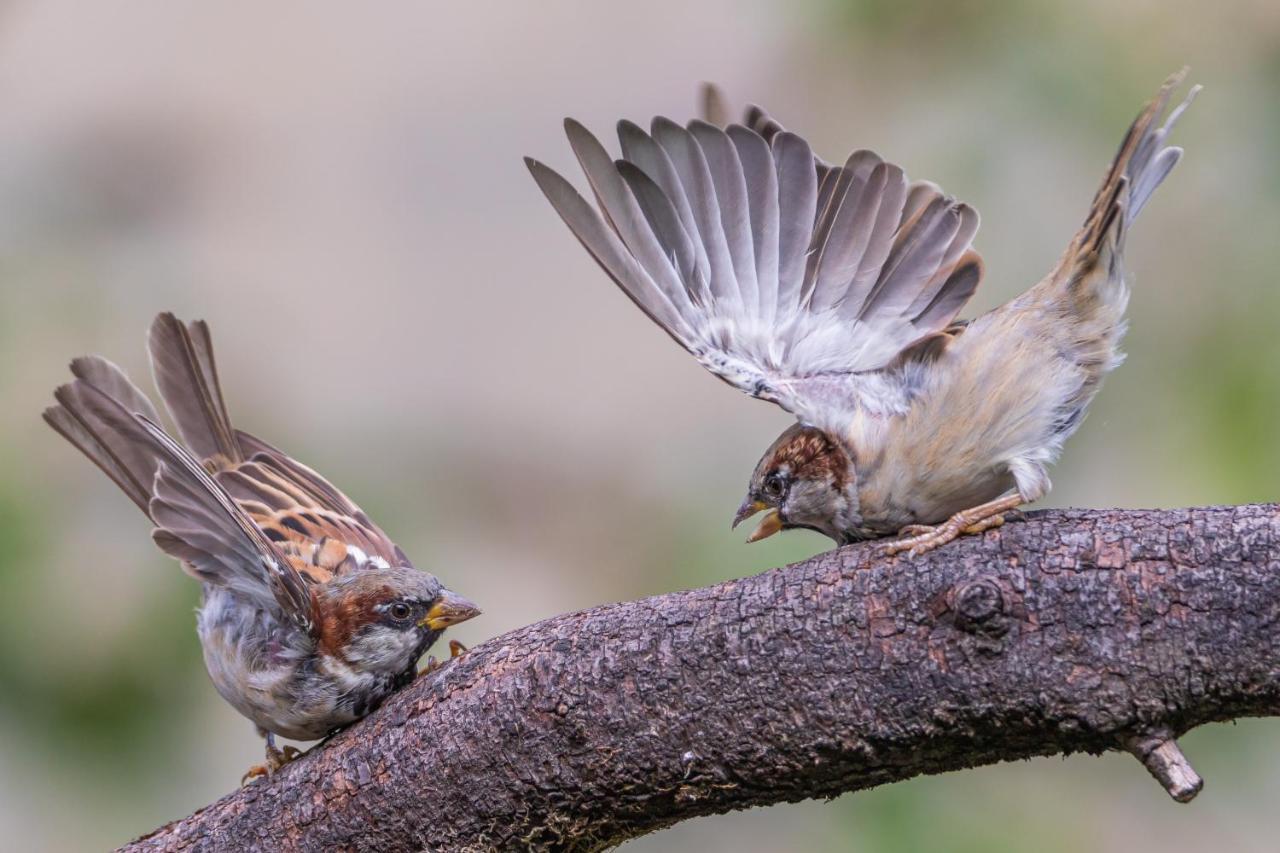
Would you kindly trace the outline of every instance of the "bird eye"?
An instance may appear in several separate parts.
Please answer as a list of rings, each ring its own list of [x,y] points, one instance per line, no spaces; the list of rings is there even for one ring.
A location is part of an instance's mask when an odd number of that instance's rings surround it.
[[[775,473],[771,473],[766,478],[763,485],[763,490],[765,495],[770,498],[776,499],[782,496],[784,489],[784,485],[780,476]]]
[[[400,620],[407,620],[411,614],[411,609],[408,604],[401,602],[394,602],[388,609],[388,613],[393,619]]]

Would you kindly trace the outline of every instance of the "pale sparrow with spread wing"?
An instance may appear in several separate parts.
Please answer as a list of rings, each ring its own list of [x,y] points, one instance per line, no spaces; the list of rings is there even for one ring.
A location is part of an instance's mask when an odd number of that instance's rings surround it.
[[[77,358],[70,366],[75,379],[54,392],[59,404],[44,411],[45,420],[101,468],[156,525],[152,539],[204,586],[196,624],[208,673],[221,696],[256,725],[267,740],[267,764],[245,775],[272,771],[295,753],[275,748],[273,734],[300,740],[318,739],[370,713],[389,695],[415,678],[417,661],[445,628],[479,614],[475,605],[448,590],[432,575],[416,570],[400,548],[348,498],[317,473],[264,442],[232,426],[222,395],[208,328],[202,321],[188,324],[162,313],[151,326],[149,345],[155,381],[183,443],[164,432],[153,404],[114,364],[97,357]]]
[[[1105,374],[1118,365],[1129,291],[1121,259],[1128,229],[1182,154],[1165,137],[1198,89],[1159,124],[1184,71],[1171,77],[1129,129],[1081,228],[1051,273],[1020,297],[967,323],[955,321],[983,275],[981,257],[970,247],[978,227],[978,213],[926,181],[909,182],[902,169],[863,149],[836,166],[815,157],[807,143],[753,106],[741,125],[695,120],[686,127],[657,117],[648,132],[625,120],[618,125],[622,158],[616,162],[583,126],[566,119],[567,136],[598,204],[594,208],[560,175],[533,159],[525,160],[542,191],[591,255],[636,304],[711,372],[747,393],[778,404],[799,418],[760,459],[734,523],[767,510],[748,542],[794,527],[817,530],[839,543],[898,534],[888,551],[921,553],[963,534],[999,525],[1009,510],[1042,497],[1050,487],[1047,469],[1080,423]],[[710,89],[707,116],[724,115],[719,97]]]

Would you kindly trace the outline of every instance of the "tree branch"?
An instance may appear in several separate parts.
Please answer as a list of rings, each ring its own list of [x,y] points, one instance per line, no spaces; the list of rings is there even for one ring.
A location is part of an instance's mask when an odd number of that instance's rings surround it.
[[[292,765],[126,847],[130,849],[503,849],[594,850],[700,815],[777,802],[832,796],[914,776],[1039,755],[1127,748],[1178,801],[1190,800],[1202,784],[1172,738],[1204,722],[1277,713],[1280,697],[1280,506],[1253,505],[1169,511],[1048,511],[945,547],[922,558],[882,558],[874,544],[851,546],[754,577],[556,617],[497,637],[390,699],[382,709]]]

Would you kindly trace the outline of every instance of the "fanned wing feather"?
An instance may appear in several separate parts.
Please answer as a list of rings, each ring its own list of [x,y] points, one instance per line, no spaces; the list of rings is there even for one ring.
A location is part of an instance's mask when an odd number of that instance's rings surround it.
[[[158,415],[152,402],[131,382],[120,368],[106,359],[96,356],[84,356],[73,359],[70,365],[70,369],[73,376],[86,382],[117,402],[127,411],[131,413],[140,414],[154,421],[158,421]]]
[[[951,242],[959,231],[961,220],[958,209],[948,205],[946,199],[940,197],[935,199],[912,220],[903,223],[898,230],[898,237],[859,313],[859,319],[866,321],[901,314],[920,293],[922,281],[925,288],[932,282]]]
[[[747,206],[750,218],[758,294],[757,313],[766,325],[771,324],[776,314],[778,301],[780,212],[777,188],[777,172],[770,146],[761,136],[736,124],[728,129],[727,134],[737,150],[747,192]]]
[[[673,305],[619,237],[590,205],[559,175],[536,161],[525,159],[535,180],[546,196],[586,249],[603,269],[646,314],[681,342],[692,333]]]
[[[710,299],[711,269],[705,247],[699,237],[699,233],[689,201],[674,165],[665,150],[650,136],[634,123],[624,120],[618,123],[617,130],[624,159],[632,163],[652,180],[671,204],[694,251],[694,265],[686,280],[686,285],[695,301],[705,305]],[[571,192],[572,187],[566,183]]]
[[[865,231],[859,230],[860,242],[857,248],[858,254],[857,266],[846,292],[841,313],[850,320],[862,317],[883,279],[893,269],[887,265],[896,239],[909,233],[911,222],[903,219],[904,204],[907,196],[905,175],[900,168],[888,163],[881,163],[871,170],[868,180],[868,189],[860,200],[861,211],[866,220]]]
[[[206,459],[221,456],[231,461],[239,461],[239,452],[220,388],[207,327],[201,320],[186,326],[171,313],[157,315],[149,335],[149,349],[154,377],[161,396],[183,440],[198,457]]]
[[[706,122],[694,121],[689,129],[701,149],[707,152],[706,160],[712,181],[712,187],[719,211],[719,219],[732,265],[732,275],[737,284],[736,291],[744,305],[755,306],[759,303],[753,239],[744,173],[737,150],[725,132]]]
[[[833,307],[847,298],[850,285],[866,252],[885,182],[885,169],[876,170],[882,163],[872,152],[860,151],[854,153],[839,172],[847,176],[846,189],[829,218],[825,233],[821,229],[815,235],[814,243],[822,248],[815,254],[814,280],[809,302],[812,310],[822,311]]]
[[[904,401],[884,398],[885,383],[867,376],[890,366],[901,351],[945,329],[977,286],[983,267],[970,246],[978,224],[976,213],[926,183],[908,184],[902,170],[868,151],[856,151],[838,168],[817,159],[806,141],[752,107],[744,123],[723,128],[697,119],[684,128],[661,116],[653,121],[651,135],[628,121],[618,124],[623,160],[613,161],[595,138],[576,122],[566,121],[566,131],[598,203],[594,209],[567,181],[539,162],[526,160],[538,185],[587,250],[633,301],[716,375],[752,395],[776,402],[811,424],[835,418],[857,405],[877,411],[899,407]],[[711,112],[722,112],[717,94],[707,94]]]
[[[941,287],[928,304],[921,306],[917,322],[923,327],[933,328],[947,325],[946,318],[954,318],[975,292],[981,279],[983,267],[981,257],[971,249],[961,256]]]
[[[260,598],[264,579],[273,599],[296,626],[310,633],[316,626],[313,609],[314,600],[307,583],[287,558],[190,453],[144,416],[133,416],[162,456],[154,486],[149,512],[158,527],[152,534],[157,546],[191,566],[202,580],[221,584],[247,596]]]
[[[188,563],[188,569],[207,582],[227,586],[267,607],[288,607],[289,617],[300,625],[310,600],[304,583],[326,583],[334,574],[380,565],[410,566],[408,558],[360,508],[320,475],[258,438],[233,428],[226,413],[208,328],[202,321],[186,324],[164,313],[153,322],[150,345],[157,382],[183,435],[208,454],[202,461],[159,428],[156,408],[116,366],[98,357],[77,358],[70,366],[75,379],[54,392],[58,403],[43,414],[47,422],[101,468],[161,528],[154,536],[162,549]]]
[[[114,425],[120,419],[117,409],[126,415],[139,414],[152,418],[156,411],[150,402],[115,364],[99,357],[91,356],[73,359],[70,369],[77,380],[57,388],[54,395],[59,404],[44,411],[44,418],[52,427],[66,438],[111,478],[139,508],[146,512],[157,464],[154,452],[144,442],[139,444],[127,429],[124,433]]]
[[[673,165],[689,205],[697,235],[708,259],[710,274],[710,290],[714,300],[730,309],[741,304],[741,296],[735,276],[712,177],[704,152],[690,131],[667,119],[659,117],[654,119],[651,131],[654,140],[662,147]]]
[[[684,314],[689,304],[688,294],[671,264],[658,229],[653,226],[651,217],[647,217],[631,188],[601,144],[578,123],[570,119],[565,122],[566,132],[579,162],[590,182],[598,203],[615,231],[650,274],[653,283],[676,314]],[[670,226],[663,224],[660,233],[668,235]],[[651,200],[656,200],[654,196],[646,196]]]
[[[672,203],[651,178],[632,163],[618,160],[614,165],[631,190],[663,250],[664,254],[675,267],[681,286],[680,293],[670,296],[673,306],[686,319],[694,316],[692,306],[706,300],[705,289],[697,284],[703,281],[697,272],[698,266],[697,250]]]
[[[729,106],[720,89],[712,84],[705,83],[700,88],[701,115],[706,122],[717,127],[724,127],[731,122]]]
[[[818,203],[818,178],[813,166],[813,154],[807,142],[793,134],[783,131],[774,136],[772,146],[776,167],[779,216],[779,254],[778,319],[795,317],[800,297]]]
[[[776,136],[787,129],[761,107],[755,104],[749,104],[745,109],[741,125],[754,132],[771,144]],[[704,84],[704,90],[702,99],[704,107],[703,117],[707,122],[722,125],[729,123],[727,102],[720,90],[712,84]],[[820,183],[825,177],[828,171],[835,167],[815,156],[814,161],[816,174]],[[721,106],[717,116],[706,108],[717,103]]]
[[[267,608],[281,608],[290,621],[307,631],[311,627],[310,595],[285,558],[277,552],[240,508],[212,480],[202,466],[153,423],[154,407],[115,365],[97,357],[85,357],[71,363],[75,380],[54,392],[59,404],[45,412],[46,420],[98,465],[159,526],[153,536],[162,549],[183,561],[190,572],[203,581],[229,588]]]

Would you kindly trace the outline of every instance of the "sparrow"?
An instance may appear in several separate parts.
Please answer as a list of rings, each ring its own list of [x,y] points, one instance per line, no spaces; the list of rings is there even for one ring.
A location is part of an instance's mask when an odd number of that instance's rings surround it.
[[[1047,277],[1008,303],[969,322],[956,319],[983,277],[983,261],[971,246],[980,221],[977,212],[928,181],[910,182],[900,167],[867,150],[856,150],[839,166],[816,158],[809,144],[754,105],[737,125],[714,120],[727,113],[717,90],[706,89],[704,119],[683,126],[660,116],[647,131],[627,120],[617,124],[622,156],[616,161],[583,125],[566,118],[566,134],[595,199],[594,207],[561,175],[530,157],[525,161],[542,192],[587,251],[634,303],[713,374],[750,395],[777,404],[798,418],[759,459],[733,524],[765,511],[749,543],[793,527],[815,530],[840,544],[897,535],[886,551],[919,555],[957,537],[1002,525],[1006,513],[1049,492],[1048,468],[1079,425],[1104,376],[1118,365],[1129,291],[1122,260],[1127,231],[1183,152],[1164,141],[1199,86],[1160,124],[1186,68],[1169,79],[1132,123],[1077,233]]]
[[[155,525],[152,540],[203,585],[196,625],[207,670],[217,692],[266,737],[266,764],[252,767],[246,777],[269,774],[299,753],[293,747],[277,750],[273,735],[299,740],[317,740],[359,719],[417,676],[416,663],[447,627],[477,616],[480,609],[413,566],[404,552],[345,495],[316,472],[258,438],[233,427],[222,394],[208,326],[202,320],[186,324],[165,312],[150,327],[149,350],[155,383],[181,440],[167,434],[151,401],[111,362],[92,355],[71,361],[72,381],[59,387],[43,418],[112,479]]]

